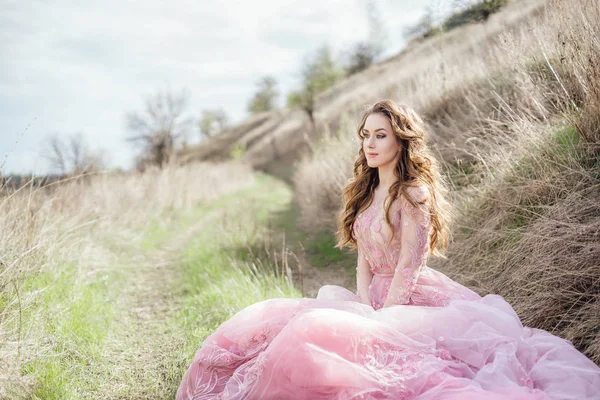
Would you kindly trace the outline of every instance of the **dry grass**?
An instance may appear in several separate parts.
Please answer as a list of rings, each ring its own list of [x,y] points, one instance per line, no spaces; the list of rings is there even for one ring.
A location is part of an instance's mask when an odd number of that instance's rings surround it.
[[[489,27],[480,24],[466,26],[408,49],[403,56],[384,64],[376,71],[369,71],[366,76],[353,77],[355,87],[348,93],[342,92],[320,111],[320,115],[327,116],[333,129],[343,131],[338,140],[329,140],[320,146],[319,153],[299,163],[295,179],[301,204],[312,208],[310,212],[303,208],[304,221],[334,221],[331,211],[340,204],[332,205],[330,199],[338,199],[348,176],[339,178],[339,174],[349,173],[351,168],[340,169],[345,166],[352,166],[357,147],[355,127],[342,120],[358,121],[360,110],[356,97],[362,95],[362,104],[388,96],[412,106],[422,114],[430,127],[430,142],[440,159],[457,178],[467,179],[463,176],[464,164],[491,157],[490,153],[509,140],[520,127],[521,119],[516,113],[528,113],[533,121],[544,121],[557,111],[543,106],[546,100],[540,103],[538,93],[555,93],[558,84],[548,79],[543,81],[550,89],[533,89],[532,75],[515,74],[518,60],[501,54],[512,50],[506,49],[507,38],[516,23],[533,14],[538,18],[540,1],[518,2],[528,6],[523,9],[514,4],[498,15],[494,15]],[[309,177],[321,173],[325,179],[316,185]],[[343,109],[342,117],[335,121],[339,111]],[[470,174],[468,181],[480,175]],[[327,137],[327,129],[322,129],[322,135]],[[523,65],[528,66],[529,61],[523,59]],[[348,88],[348,82],[339,85]],[[304,193],[315,193],[314,197]],[[520,31],[527,32],[523,26]],[[353,144],[347,140],[352,137]]]
[[[454,239],[448,253],[449,261],[432,260],[432,265],[483,293],[499,293],[508,299],[526,324],[551,331],[570,340],[596,362],[600,363],[599,333],[600,327],[600,254],[598,226],[600,222],[600,150],[600,4],[581,0],[570,2],[553,1],[541,10],[536,2],[528,2],[535,17],[516,29],[502,30],[493,24],[489,30],[495,34],[477,36],[461,41],[458,37],[479,28],[471,27],[451,33],[456,45],[425,55],[426,41],[411,51],[424,57],[410,72],[401,71],[402,79],[381,84],[389,97],[410,104],[424,116],[430,127],[430,142],[443,164],[452,186],[451,200],[455,205]],[[295,179],[303,221],[323,221],[333,231],[334,212],[339,206],[341,189],[350,173],[358,144],[348,138],[355,133],[352,126],[346,133],[328,140],[300,164]],[[448,39],[443,35],[434,39],[438,45]],[[351,118],[358,118],[355,107]]]
[[[298,110],[281,110],[254,117],[222,134],[189,148],[185,154],[191,159],[229,159],[232,149],[239,145],[245,149],[242,161],[281,177],[287,178],[289,170],[310,150],[311,144],[321,139],[327,130],[338,131],[340,118],[348,114],[353,121],[360,105],[386,97],[395,97],[400,93],[402,100],[419,107],[421,101],[429,102],[443,93],[463,86],[467,75],[473,77],[487,77],[488,66],[493,63],[495,44],[499,39],[498,35],[502,32],[522,29],[523,22],[540,13],[540,8],[547,0],[515,0],[501,12],[491,16],[488,23],[467,25],[426,41],[412,43],[400,54],[377,64],[342,81],[318,96],[315,109],[316,129],[312,127],[306,113]]]
[[[16,398],[31,392],[40,379],[53,379],[51,374],[44,377],[21,376],[28,372],[22,369],[29,363],[64,352],[78,351],[82,341],[89,340],[89,354],[75,354],[68,356],[85,362],[96,353],[95,347],[108,333],[107,321],[101,318],[110,314],[113,300],[125,267],[121,262],[124,243],[136,242],[143,230],[154,224],[167,224],[174,214],[253,183],[254,175],[246,166],[231,163],[222,165],[199,164],[125,175],[103,174],[78,177],[43,188],[24,187],[0,199],[0,397]],[[62,382],[52,382],[58,387]]]
[[[348,140],[347,133],[355,129],[345,114],[340,121],[340,127],[336,133],[327,131],[319,145],[312,149],[312,155],[309,161],[301,162],[295,172],[294,181],[296,188],[296,200],[301,210],[300,214],[299,223],[304,230],[319,230],[330,228],[335,224],[337,213],[339,213],[341,188],[345,185],[348,179],[348,172],[353,170],[353,159],[347,156],[356,148],[358,140]]]
[[[351,121],[358,120],[359,105],[386,97],[409,103],[425,116],[432,131],[431,141],[449,175],[456,212],[454,238],[446,261],[431,264],[482,293],[494,292],[506,297],[527,325],[543,328],[568,339],[599,364],[600,198],[600,9],[590,1],[553,2],[545,12],[539,7],[544,1],[519,1],[491,18],[489,24],[470,25],[413,45],[400,55],[356,75],[320,96],[317,113],[318,131],[307,128],[307,117],[295,112],[258,116],[225,137],[208,141],[207,153],[228,157],[235,143],[244,146],[242,161],[268,169],[291,164],[305,150],[312,150],[312,156],[301,161],[294,177],[302,223],[312,229],[333,226],[340,203],[341,187],[347,182],[358,144]],[[140,244],[140,232],[151,227],[168,227],[178,213],[252,183],[254,176],[246,166],[199,164],[141,174],[84,176],[43,189],[25,187],[0,199],[0,398],[28,397],[42,379],[56,386],[69,385],[51,370],[43,377],[27,375],[30,361],[49,359],[57,355],[67,357],[87,372],[90,362],[108,356],[98,353],[101,341],[118,340],[107,321],[94,316],[111,315],[114,299],[121,295],[123,274],[148,261],[148,267],[130,275],[139,277],[138,286],[148,287],[134,313],[155,315],[145,302],[161,272],[146,276],[160,259],[144,260],[141,254],[122,254],[126,242]],[[203,230],[195,259],[190,261],[189,282],[197,291],[185,309],[191,326],[199,326],[198,302],[221,301],[219,296],[232,285],[223,267],[234,264],[228,252],[209,248],[215,232]],[[270,280],[250,287],[240,278],[240,291],[251,293],[231,300],[230,312],[254,300],[251,290],[275,296]],[[208,279],[223,279],[211,292],[201,285]],[[129,372],[132,380],[139,374],[162,372],[140,368]],[[144,394],[171,390],[146,387]],[[316,137],[326,140],[310,149]],[[247,245],[248,238],[240,238],[236,245]],[[137,299],[137,286],[127,289]],[[122,358],[138,356],[125,350]],[[209,331],[193,332],[197,339]],[[230,231],[238,235],[241,230],[230,226]],[[122,397],[129,393],[125,384]]]

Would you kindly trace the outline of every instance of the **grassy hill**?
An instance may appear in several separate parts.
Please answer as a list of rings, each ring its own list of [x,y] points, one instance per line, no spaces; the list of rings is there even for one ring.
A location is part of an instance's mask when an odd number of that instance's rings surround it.
[[[293,181],[300,212],[299,221],[304,227],[334,232],[341,191],[349,176],[358,145],[355,139],[355,125],[362,106],[386,97],[409,104],[424,116],[429,128],[429,142],[442,162],[455,210],[454,238],[446,260],[431,260],[431,264],[482,293],[500,293],[512,303],[525,323],[548,330],[569,339],[596,362],[600,362],[600,245],[597,227],[600,222],[599,194],[600,44],[600,11],[597,2],[513,1],[485,23],[465,25],[449,32],[413,41],[403,52],[335,85],[317,98],[316,129],[312,129],[303,113],[286,110],[261,115],[225,134],[227,142],[217,137],[189,152],[201,160],[204,149],[211,145],[212,153],[227,158],[235,146],[244,149],[240,158],[248,164]]]
[[[314,295],[317,287],[330,283],[353,287],[355,254],[338,252],[332,245],[342,186],[348,181],[359,145],[354,128],[362,106],[385,97],[409,104],[424,116],[429,129],[429,141],[441,161],[454,209],[453,239],[446,259],[432,259],[429,264],[481,293],[499,293],[510,302],[526,325],[541,328],[568,339],[600,365],[600,26],[600,4],[583,0],[569,2],[524,0],[512,2],[487,21],[411,42],[403,52],[335,85],[318,98],[314,129],[303,112],[285,109],[256,116],[185,152],[190,164],[143,172],[98,174],[53,185],[51,191],[32,185],[0,190],[0,398],[67,399],[90,398],[172,398],[186,366],[203,339],[221,322],[244,306],[270,297]],[[291,184],[254,171],[251,167],[266,171]]]
[[[428,59],[430,64],[416,65],[412,76],[399,86],[389,86],[388,97],[411,104],[425,117],[430,129],[430,143],[442,162],[451,201],[454,205],[454,236],[446,259],[429,260],[431,265],[483,294],[496,293],[504,296],[513,305],[525,324],[547,330],[570,340],[596,362],[600,364],[600,202],[600,95],[600,4],[581,1],[566,3],[551,1],[541,8],[527,2],[517,2],[497,15],[497,22],[531,4],[531,18],[525,19],[513,30],[487,36],[482,33],[494,31],[493,27],[471,26],[431,39],[440,42],[455,40],[453,52],[440,51]],[[333,233],[342,190],[360,145],[352,138],[354,127],[348,126],[322,142],[314,152],[298,164],[294,179],[303,225],[308,226],[316,222]]]
[[[227,160],[238,148],[241,160],[254,167],[287,179],[293,175],[293,165],[310,152],[314,144],[330,132],[337,132],[340,127],[340,121],[348,117],[355,121],[362,106],[386,97],[391,97],[407,102],[419,110],[435,99],[444,99],[454,91],[464,85],[466,75],[481,76],[482,72],[477,66],[494,55],[495,47],[501,41],[500,34],[520,30],[524,22],[539,18],[545,0],[523,0],[512,2],[500,12],[491,16],[485,24],[470,24],[427,39],[413,39],[401,53],[376,64],[365,70],[341,81],[317,97],[315,111],[316,128],[312,127],[307,114],[299,110],[284,109],[267,112],[253,117],[185,150],[184,157],[189,160]],[[456,132],[439,132],[434,129],[434,141],[444,144],[454,140],[458,146],[467,139]],[[452,159],[456,150],[443,152],[448,159]]]

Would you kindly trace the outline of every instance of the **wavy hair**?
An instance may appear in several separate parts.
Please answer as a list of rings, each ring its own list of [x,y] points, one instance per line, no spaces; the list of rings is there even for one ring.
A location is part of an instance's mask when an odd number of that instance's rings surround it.
[[[343,206],[337,218],[338,228],[336,235],[337,242],[335,247],[340,248],[347,246],[356,249],[356,240],[354,236],[353,226],[359,211],[372,203],[375,188],[379,183],[378,170],[368,166],[362,144],[364,124],[369,115],[379,113],[388,118],[397,141],[402,146],[394,173],[397,179],[390,187],[387,197],[391,199],[385,207],[385,222],[393,229],[389,215],[392,202],[402,196],[413,206],[421,208],[424,212],[429,213],[431,222],[430,241],[430,252],[444,258],[443,251],[447,249],[450,237],[449,225],[451,218],[449,206],[443,195],[445,191],[437,160],[431,154],[425,142],[426,133],[423,120],[414,110],[403,104],[398,104],[391,100],[386,99],[369,106],[364,112],[356,132],[361,141],[361,146],[354,164],[353,176],[343,190]],[[427,207],[412,197],[408,189],[412,187],[417,187],[424,184],[429,193]]]

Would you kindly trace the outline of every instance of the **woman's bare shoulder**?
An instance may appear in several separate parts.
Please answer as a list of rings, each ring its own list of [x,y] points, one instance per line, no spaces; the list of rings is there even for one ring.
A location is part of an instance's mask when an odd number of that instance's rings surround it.
[[[427,185],[425,184],[419,184],[416,186],[411,186],[407,188],[407,194],[415,201],[419,203],[421,203],[429,199],[430,195],[430,193]]]

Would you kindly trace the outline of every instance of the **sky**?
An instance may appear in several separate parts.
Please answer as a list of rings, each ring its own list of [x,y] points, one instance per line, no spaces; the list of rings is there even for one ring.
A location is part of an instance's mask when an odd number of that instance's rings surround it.
[[[0,0],[0,173],[41,174],[52,172],[48,163],[41,155],[51,133],[66,137],[80,132],[92,151],[102,151],[108,167],[131,168],[138,148],[125,139],[133,133],[126,128],[127,113],[143,110],[145,99],[161,90],[188,90],[189,100],[186,115],[197,120],[203,109],[224,108],[232,124],[248,118],[247,104],[256,90],[257,80],[266,75],[276,77],[280,106],[288,93],[299,87],[299,69],[303,59],[325,43],[338,55],[352,45],[368,37],[367,0],[260,0],[251,1],[149,0],[139,1],[109,0],[84,2],[72,0]],[[421,18],[429,1],[397,0],[375,0],[387,39],[383,58],[397,53],[406,45],[402,30]],[[187,139],[191,144],[200,140],[199,130],[193,129]]]

